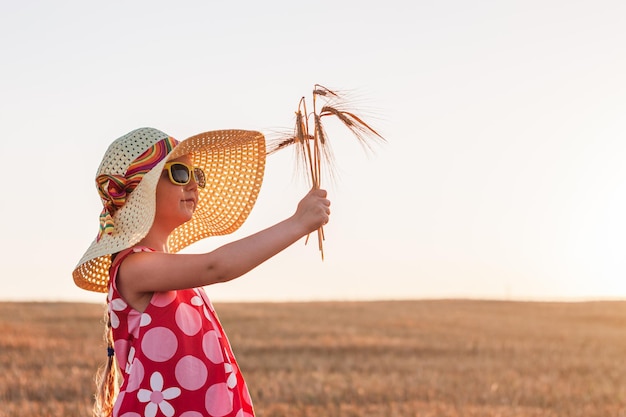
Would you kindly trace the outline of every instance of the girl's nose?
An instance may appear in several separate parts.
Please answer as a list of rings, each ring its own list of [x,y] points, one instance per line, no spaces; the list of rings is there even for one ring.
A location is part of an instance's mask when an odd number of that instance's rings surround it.
[[[197,190],[198,186],[198,184],[193,174],[189,182],[185,185],[185,189],[190,191],[194,191]]]

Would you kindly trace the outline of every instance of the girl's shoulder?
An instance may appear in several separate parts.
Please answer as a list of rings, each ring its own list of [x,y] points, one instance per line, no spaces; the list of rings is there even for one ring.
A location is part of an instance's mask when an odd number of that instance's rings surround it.
[[[112,255],[111,258],[111,269],[115,268],[119,268],[119,264],[129,255],[133,253],[146,252],[156,252],[155,250],[146,246],[135,246],[123,250]]]
[[[146,252],[150,253],[157,252],[153,249],[145,246],[133,246],[135,247],[128,248],[121,251],[112,255],[111,260],[111,265],[109,273],[110,277],[109,284],[110,288],[117,292],[118,291],[118,276],[121,264],[129,255],[136,253]]]

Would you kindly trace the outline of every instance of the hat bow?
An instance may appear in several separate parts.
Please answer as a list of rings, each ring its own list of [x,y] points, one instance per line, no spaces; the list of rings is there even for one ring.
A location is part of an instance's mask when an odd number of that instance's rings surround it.
[[[156,143],[135,159],[130,164],[124,175],[112,174],[101,174],[96,179],[97,189],[103,204],[103,209],[100,215],[100,226],[97,241],[100,240],[103,234],[112,234],[114,230],[114,225],[113,216],[117,210],[121,208],[130,194],[138,185],[141,181],[144,175],[147,173],[166,157],[178,143],[173,137],[166,137]]]

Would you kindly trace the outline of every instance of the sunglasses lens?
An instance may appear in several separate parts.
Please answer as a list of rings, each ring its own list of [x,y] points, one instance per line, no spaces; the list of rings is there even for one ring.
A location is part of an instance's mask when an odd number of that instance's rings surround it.
[[[206,178],[203,170],[199,168],[194,168],[194,177],[196,182],[200,188],[204,188],[206,184]]]
[[[188,169],[185,165],[179,164],[172,164],[170,167],[171,176],[174,181],[179,184],[185,185],[189,182],[190,178],[190,173]]]

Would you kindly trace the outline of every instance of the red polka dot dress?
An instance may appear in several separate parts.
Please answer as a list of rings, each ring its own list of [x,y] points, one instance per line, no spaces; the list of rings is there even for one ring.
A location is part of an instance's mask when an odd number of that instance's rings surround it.
[[[202,288],[155,293],[148,306],[143,313],[133,309],[122,298],[116,288],[116,277],[121,261],[133,251],[153,251],[147,248],[134,248],[119,253],[111,268],[108,301],[108,305],[114,339],[115,354],[124,379],[113,412],[113,417],[174,417],[253,417],[254,413],[249,393],[226,336],[209,299]]]

